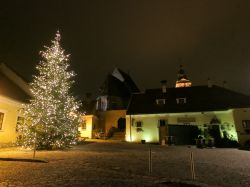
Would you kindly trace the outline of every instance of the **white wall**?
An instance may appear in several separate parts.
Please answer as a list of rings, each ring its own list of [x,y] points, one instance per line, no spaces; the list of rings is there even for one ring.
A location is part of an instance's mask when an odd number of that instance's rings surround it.
[[[238,140],[235,128],[233,115],[233,111],[231,110],[228,110],[224,111],[202,112],[179,113],[163,114],[157,114],[135,115],[126,115],[126,141],[140,142],[141,140],[145,140],[148,142],[159,142],[159,138],[158,125],[160,119],[164,119],[168,121],[168,124],[183,125],[183,123],[177,121],[181,118],[190,119],[192,118],[196,120],[193,121],[188,124],[196,125],[200,128],[203,128],[204,123],[205,124],[210,125],[210,123],[211,119],[215,116],[220,120],[222,125],[228,127],[229,125],[229,129],[228,131],[232,137],[236,140]],[[143,132],[137,132],[136,129],[136,121],[142,121],[142,126]]]
[[[234,109],[233,114],[234,114],[234,118],[236,126],[236,130],[239,138],[239,143],[243,145],[244,145],[244,143],[248,140],[250,140],[250,134],[247,134],[244,129],[242,124],[242,120],[250,120],[250,108],[243,108],[241,109]]]
[[[126,141],[140,142],[142,140],[146,140],[146,142],[157,142],[159,141],[158,122],[158,118],[159,117],[150,115],[151,116],[145,115],[134,115],[130,117],[128,114],[126,117]],[[136,129],[136,122],[138,121],[142,121],[142,126],[143,132],[137,132]],[[132,128],[129,127],[131,126]],[[130,122],[131,120],[131,124]]]

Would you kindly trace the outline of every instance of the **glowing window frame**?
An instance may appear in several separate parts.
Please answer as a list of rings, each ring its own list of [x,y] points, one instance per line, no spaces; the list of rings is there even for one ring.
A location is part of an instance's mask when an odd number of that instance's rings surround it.
[[[187,99],[185,98],[176,98],[176,100],[177,104],[181,104],[179,105],[186,104],[187,103]]]
[[[6,112],[0,111],[0,131],[4,130],[3,129],[4,123],[5,113]]]
[[[159,105],[165,105],[166,103],[166,99],[156,99],[156,104]]]

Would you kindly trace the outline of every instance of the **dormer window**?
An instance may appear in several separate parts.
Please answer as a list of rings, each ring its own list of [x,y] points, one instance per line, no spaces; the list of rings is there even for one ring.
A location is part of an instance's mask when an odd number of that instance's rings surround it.
[[[166,104],[166,99],[156,99],[156,104],[158,105],[162,105]]]
[[[186,98],[177,98],[176,100],[177,104],[186,104]]]

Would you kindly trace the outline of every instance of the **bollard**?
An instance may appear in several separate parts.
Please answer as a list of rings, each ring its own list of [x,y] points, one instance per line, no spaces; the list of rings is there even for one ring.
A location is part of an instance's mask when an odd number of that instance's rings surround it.
[[[191,172],[191,176],[192,180],[195,180],[195,174],[194,161],[193,152],[191,152],[190,155],[190,162]]]
[[[35,159],[36,150],[36,146],[37,142],[36,133],[35,134],[35,138],[33,150],[33,159]]]
[[[149,170],[149,174],[153,173],[152,172],[152,153],[151,146],[149,146],[149,168],[148,166]]]
[[[161,145],[165,145],[166,144],[165,139],[162,139],[161,141]]]

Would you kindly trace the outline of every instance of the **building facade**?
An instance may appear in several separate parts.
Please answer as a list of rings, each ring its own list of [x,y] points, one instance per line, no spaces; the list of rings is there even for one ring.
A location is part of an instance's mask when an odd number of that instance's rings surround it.
[[[233,141],[237,141],[241,144],[243,144],[248,140],[250,140],[250,97],[218,86],[213,85],[207,86],[180,87],[173,88],[151,89],[147,90],[143,93],[133,94],[129,105],[126,117],[126,141],[139,142],[143,140],[150,142],[172,141],[176,144],[194,144],[198,135],[209,138],[211,132],[218,132],[221,138],[227,138]]]
[[[100,88],[94,106],[92,103],[91,107],[87,107],[87,109],[83,110],[87,112],[87,116],[83,116],[88,126],[87,129],[91,129],[92,133],[88,132],[85,128],[81,130],[81,137],[86,136],[88,133],[88,138],[92,137],[93,138],[99,138],[100,134],[103,136],[107,136],[111,128],[115,128],[119,131],[125,132],[126,124],[125,120],[126,116],[126,110],[130,99],[132,94],[133,93],[140,92],[138,88],[130,76],[130,75],[122,71],[121,69],[115,68],[112,73],[108,74],[104,82]],[[95,122],[95,125],[91,124],[92,117]],[[125,137],[122,138],[125,139]]]
[[[125,131],[125,125],[126,109],[130,100],[132,93],[140,92],[138,88],[130,76],[130,75],[121,70],[122,69],[115,68],[111,74],[108,74],[103,84],[100,89],[97,99],[96,106],[96,114],[98,117],[100,124],[103,128],[106,135],[112,127],[117,128],[122,131]]]
[[[24,120],[21,113],[22,104],[27,103],[31,97],[28,84],[18,75],[10,68],[4,64],[0,64],[0,144],[10,144],[15,143],[18,135],[17,126],[22,124],[23,120]]]

